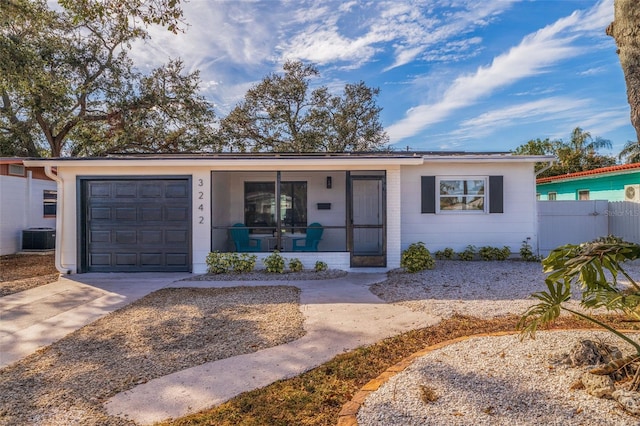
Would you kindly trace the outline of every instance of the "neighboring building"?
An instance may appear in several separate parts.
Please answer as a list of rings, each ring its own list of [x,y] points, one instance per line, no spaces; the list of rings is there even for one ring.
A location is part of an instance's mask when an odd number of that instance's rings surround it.
[[[629,201],[640,202],[640,163],[634,163],[607,167],[587,171],[537,179],[536,183],[538,200],[596,200],[619,201]]]
[[[236,251],[236,247],[254,251],[261,259],[277,248],[285,258],[299,258],[307,268],[312,268],[317,260],[325,261],[331,268],[345,269],[361,267],[398,268],[401,252],[412,243],[422,241],[431,251],[450,247],[458,251],[469,245],[508,246],[517,254],[523,240],[537,241],[537,225],[534,166],[536,162],[553,160],[551,156],[516,156],[500,153],[403,153],[290,154],[286,153],[125,156],[121,157],[41,159],[24,161],[30,167],[56,168],[61,192],[58,214],[56,266],[63,273],[133,271],[182,271],[200,273],[206,272],[205,258],[210,251]],[[323,229],[320,243],[309,244],[304,251],[297,251],[296,246],[312,234],[318,235],[318,225]]]
[[[42,166],[25,167],[23,160],[18,158],[0,158],[0,255],[14,254],[22,249],[22,237],[23,231],[29,228],[48,228],[55,229],[56,219],[56,200],[57,194],[56,183],[46,176]]]

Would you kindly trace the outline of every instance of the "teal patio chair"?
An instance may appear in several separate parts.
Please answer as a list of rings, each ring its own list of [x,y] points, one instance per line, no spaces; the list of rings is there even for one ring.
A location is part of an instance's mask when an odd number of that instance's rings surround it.
[[[317,223],[311,223],[307,229],[306,237],[302,238],[292,238],[292,251],[298,251],[307,252],[318,251],[318,243],[320,242],[323,232],[323,228],[321,224]]]
[[[249,238],[249,230],[244,224],[240,223],[234,224],[230,230],[231,235],[235,245],[237,252],[258,252],[262,251],[261,246],[262,240],[258,238]]]

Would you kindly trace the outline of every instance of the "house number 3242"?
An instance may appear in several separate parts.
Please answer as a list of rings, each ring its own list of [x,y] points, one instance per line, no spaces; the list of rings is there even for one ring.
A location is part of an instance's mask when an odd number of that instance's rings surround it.
[[[204,208],[205,192],[202,190],[198,190],[197,193],[197,198],[200,203],[201,204],[198,204],[197,208],[200,212],[204,212]],[[197,179],[197,186],[201,189],[204,185],[204,180],[202,179]],[[204,224],[205,220],[204,216],[200,215],[199,217],[198,215],[198,224]]]

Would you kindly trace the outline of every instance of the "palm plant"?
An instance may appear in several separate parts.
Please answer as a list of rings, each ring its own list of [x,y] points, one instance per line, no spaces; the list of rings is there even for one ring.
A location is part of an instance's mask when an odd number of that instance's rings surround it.
[[[632,141],[628,141],[623,148],[617,157],[621,160],[624,160],[628,164],[640,162],[640,142]]]
[[[572,291],[577,287],[581,292],[581,306],[587,310],[602,308],[623,313],[632,318],[640,320],[640,285],[621,267],[624,262],[640,258],[640,245],[622,241],[614,237],[609,237],[578,245],[570,244],[556,248],[542,262],[544,270],[548,275],[545,281],[548,290],[532,294],[540,302],[533,306],[523,315],[518,324],[522,337],[530,336],[534,339],[537,328],[556,320],[563,310],[592,322],[619,337],[634,347],[637,353],[632,356],[634,360],[640,358],[640,345],[628,336],[590,315],[567,307],[565,303],[571,299]],[[618,277],[621,273],[628,281],[630,286],[621,288],[618,284]]]

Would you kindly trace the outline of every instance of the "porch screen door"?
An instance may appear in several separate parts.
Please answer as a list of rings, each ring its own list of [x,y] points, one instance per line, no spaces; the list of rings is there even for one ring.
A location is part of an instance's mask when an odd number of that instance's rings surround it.
[[[351,267],[386,267],[386,250],[385,227],[386,218],[384,176],[351,176]]]

